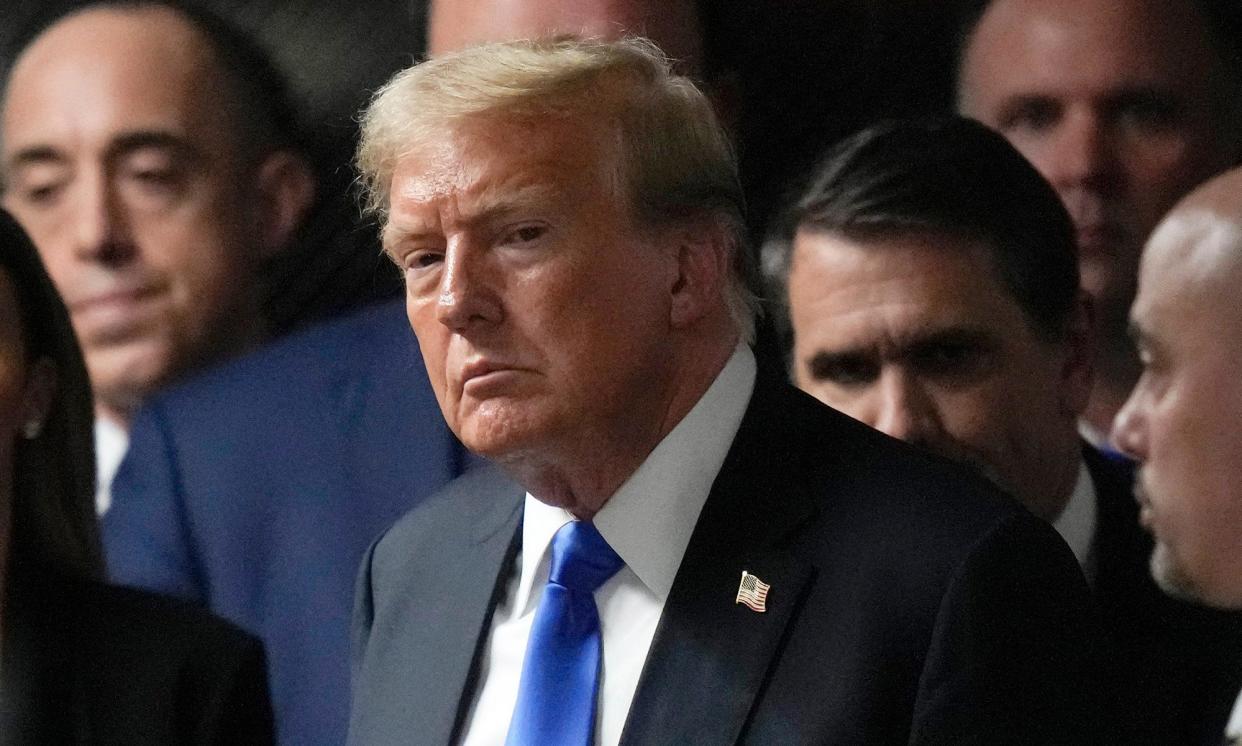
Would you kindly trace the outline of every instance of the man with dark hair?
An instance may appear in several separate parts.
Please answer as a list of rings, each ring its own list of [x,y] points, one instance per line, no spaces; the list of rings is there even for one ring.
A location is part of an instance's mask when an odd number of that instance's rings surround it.
[[[1092,586],[1112,643],[1109,686],[1120,720],[1118,742],[1193,743],[1204,714],[1226,706],[1235,689],[1242,632],[1238,619],[1210,615],[1164,598],[1145,575],[1146,551],[1130,492],[1129,470],[1081,442],[1075,428],[1091,385],[1091,326],[1087,303],[1079,288],[1072,222],[1051,187],[1000,135],[969,119],[882,123],[843,141],[828,154],[788,216],[785,235],[765,246],[765,267],[787,305],[793,377],[799,387],[836,408],[895,437],[974,466],[1055,527],[1074,552]]]
[[[1232,4],[1210,0],[992,0],[973,3],[964,21],[958,62],[957,109],[1001,132],[1053,185],[1074,220],[1083,287],[1092,300],[1099,330],[1094,357],[1096,381],[1083,418],[1084,432],[1098,443],[1104,440],[1112,419],[1138,377],[1139,363],[1126,332],[1126,315],[1134,295],[1140,249],[1153,227],[1178,198],[1208,177],[1238,162],[1242,149],[1242,88]]]
[[[130,420],[142,401],[156,390],[194,370],[252,348],[266,338],[261,266],[290,241],[313,197],[314,185],[307,164],[297,151],[278,86],[249,50],[208,15],[156,2],[89,5],[53,22],[23,47],[6,80],[2,118],[4,203],[32,238],[69,309],[90,373],[97,406],[99,510],[108,509],[112,475],[124,452]]]

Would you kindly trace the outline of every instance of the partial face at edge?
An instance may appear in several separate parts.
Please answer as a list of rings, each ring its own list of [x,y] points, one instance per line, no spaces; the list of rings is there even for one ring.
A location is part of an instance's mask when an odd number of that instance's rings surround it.
[[[989,257],[982,248],[963,250],[950,244],[958,239],[938,236],[890,237],[865,245],[833,234],[801,231],[796,236],[789,285],[790,312],[794,331],[794,371],[797,385],[820,400],[888,434],[973,465],[1015,494],[1038,515],[1056,514],[1065,495],[1048,494],[1053,477],[1077,466],[1074,418],[1083,405],[1089,384],[1085,372],[1067,365],[1066,345],[1047,343],[1034,334],[1024,314],[998,280]]]
[[[156,385],[256,338],[263,327],[258,308],[259,206],[252,169],[243,165],[234,125],[221,98],[225,89],[204,42],[172,11],[152,9],[137,11],[94,10],[59,22],[26,50],[13,73],[3,114],[3,155],[7,181],[4,203],[29,233],[69,309],[99,401],[117,411],[131,408]]]
[[[1223,121],[1214,84],[1222,75],[1201,19],[1191,3],[1174,0],[995,0],[979,22],[964,54],[959,85],[960,109],[1003,133],[1055,187],[1077,226],[1084,289],[1093,297],[1107,334],[1121,334],[1134,292],[1141,249],[1150,231],[1181,195],[1237,160],[1236,125]]]
[[[1154,234],[1142,262],[1139,291],[1131,316],[1145,370],[1114,425],[1113,442],[1140,463],[1137,489],[1142,521],[1157,541],[1152,563],[1153,577],[1169,592],[1225,607],[1242,608],[1242,434],[1242,313],[1234,294],[1242,272],[1236,253],[1242,250],[1242,232],[1205,211],[1170,219]]]

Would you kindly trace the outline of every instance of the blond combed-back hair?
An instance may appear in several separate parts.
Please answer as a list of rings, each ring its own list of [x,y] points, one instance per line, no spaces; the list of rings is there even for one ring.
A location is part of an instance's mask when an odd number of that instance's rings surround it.
[[[639,38],[608,41],[562,37],[544,40],[524,40],[481,45],[420,63],[397,74],[376,93],[361,117],[361,138],[356,160],[366,211],[383,222],[387,217],[390,184],[398,160],[465,120],[503,119],[523,120],[601,112],[616,123],[621,145],[620,175],[637,221],[655,227],[682,220],[711,219],[728,239],[732,272],[725,301],[743,339],[753,341],[757,299],[753,292],[755,273],[745,240],[744,203],[733,149],[706,96],[687,78],[673,73],[668,59],[652,42]]]

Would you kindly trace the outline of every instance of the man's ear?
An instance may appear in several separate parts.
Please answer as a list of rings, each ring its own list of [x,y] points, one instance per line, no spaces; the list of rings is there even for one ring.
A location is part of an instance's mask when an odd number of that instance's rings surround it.
[[[672,248],[676,253],[676,277],[671,289],[670,322],[674,328],[683,328],[692,325],[713,310],[720,309],[727,311],[724,299],[730,271],[730,241],[728,232],[720,220],[706,217],[676,228],[670,233],[675,243]]]
[[[1065,356],[1062,362],[1061,378],[1062,388],[1062,406],[1065,413],[1077,418],[1085,411],[1094,380],[1094,355],[1097,326],[1095,308],[1090,296],[1080,289],[1065,335]]]
[[[286,150],[277,150],[267,156],[259,167],[257,181],[260,204],[259,225],[264,259],[270,258],[285,248],[305,218],[313,203],[316,195],[316,179],[308,162],[299,154]]]

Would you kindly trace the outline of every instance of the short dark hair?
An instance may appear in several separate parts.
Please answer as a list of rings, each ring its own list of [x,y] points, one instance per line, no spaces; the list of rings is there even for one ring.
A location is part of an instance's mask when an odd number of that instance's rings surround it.
[[[46,419],[36,437],[19,437],[14,453],[9,570],[37,567],[71,577],[98,579],[103,577],[103,562],[95,510],[95,464],[93,440],[93,402],[87,372],[67,312],[41,262],[38,253],[18,223],[0,209],[0,274],[8,278],[16,295],[18,318],[5,323],[19,323],[28,366],[41,359],[50,361],[56,369],[56,390]]]
[[[1052,187],[1003,137],[976,121],[959,117],[881,122],[854,135],[832,148],[814,171],[807,186],[779,223],[779,228],[763,247],[763,270],[778,309],[777,322],[788,342],[787,283],[794,237],[799,230],[830,233],[865,244],[887,237],[929,233],[962,238],[963,249],[981,244],[991,258],[999,279],[1042,339],[1063,339],[1074,310],[1079,284],[1076,239],[1071,219]]]
[[[23,52],[46,31],[64,19],[99,10],[126,12],[164,9],[175,13],[203,38],[227,87],[235,118],[237,141],[248,155],[256,157],[280,148],[306,152],[306,141],[286,81],[265,49],[253,38],[218,13],[202,5],[181,0],[100,0],[89,3],[54,6],[36,16],[16,37],[13,45],[14,53],[3,76],[6,89],[12,66]]]

